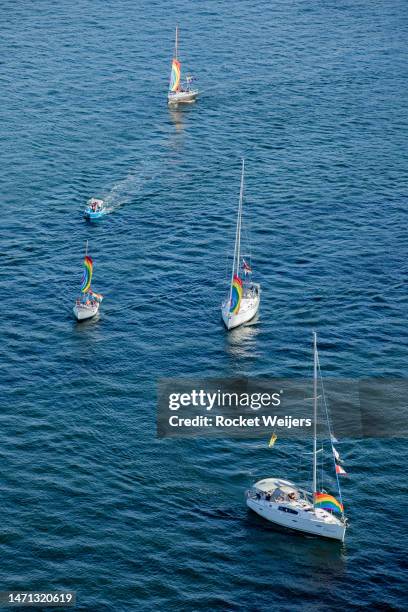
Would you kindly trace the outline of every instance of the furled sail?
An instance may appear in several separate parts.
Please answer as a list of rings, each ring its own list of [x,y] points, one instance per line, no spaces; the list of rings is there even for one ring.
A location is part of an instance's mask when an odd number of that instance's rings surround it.
[[[93,268],[93,263],[91,257],[85,255],[84,262],[84,270],[82,278],[81,289],[81,293],[85,293],[89,291],[91,284]]]
[[[179,61],[175,58],[174,57],[172,64],[171,74],[170,78],[169,91],[171,92],[175,92],[179,91],[180,87],[181,69],[181,65]]]

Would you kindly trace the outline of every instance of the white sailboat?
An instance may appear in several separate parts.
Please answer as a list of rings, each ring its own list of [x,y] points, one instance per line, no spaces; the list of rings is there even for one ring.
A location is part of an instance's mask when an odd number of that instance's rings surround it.
[[[230,330],[250,321],[254,318],[259,308],[260,300],[260,285],[252,282],[251,277],[252,271],[251,267],[241,256],[242,205],[243,204],[245,163],[243,158],[242,163],[241,183],[236,231],[233,263],[230,288],[227,298],[223,301],[221,307],[222,319],[227,329]]]
[[[93,271],[93,263],[92,259],[88,254],[88,240],[86,243],[86,251],[84,261],[84,269],[81,286],[81,294],[76,300],[73,310],[74,316],[78,321],[82,321],[91,318],[97,314],[101,303],[103,299],[102,295],[94,292],[91,288],[91,284]]]
[[[178,26],[176,26],[175,48],[175,52],[172,64],[168,96],[168,105],[176,105],[180,103],[191,103],[195,102],[199,94],[198,90],[191,86],[194,79],[190,74],[186,76],[185,82],[181,82],[181,63],[178,58]]]
[[[258,481],[246,494],[246,502],[248,507],[267,520],[278,525],[306,533],[337,540],[344,541],[347,523],[344,513],[340,485],[338,475],[346,472],[338,465],[339,455],[333,445],[333,440],[327,408],[326,413],[338,489],[339,500],[318,488],[317,469],[317,454],[322,451],[317,449],[317,407],[318,403],[317,386],[317,379],[318,359],[316,334],[314,332],[314,394],[313,401],[314,405],[313,416],[314,420],[313,453],[313,491],[309,492],[299,487],[292,482],[278,478],[268,478]]]

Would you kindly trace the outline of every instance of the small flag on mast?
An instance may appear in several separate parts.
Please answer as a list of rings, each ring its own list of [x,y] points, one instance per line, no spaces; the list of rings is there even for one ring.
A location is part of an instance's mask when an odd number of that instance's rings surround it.
[[[335,448],[336,447],[332,446],[333,454],[337,462],[341,463],[343,462],[338,452]]]
[[[243,269],[245,273],[252,273],[252,269],[250,265],[247,263],[245,259],[243,259],[242,266]]]
[[[346,471],[339,465],[336,462],[336,474],[341,475],[347,475]]]
[[[268,446],[269,448],[274,446],[275,443],[277,439],[277,435],[274,433],[273,433],[270,439]]]
[[[103,298],[103,295],[95,292],[94,291],[90,289],[89,292],[89,293],[93,298],[99,302],[102,302]]]

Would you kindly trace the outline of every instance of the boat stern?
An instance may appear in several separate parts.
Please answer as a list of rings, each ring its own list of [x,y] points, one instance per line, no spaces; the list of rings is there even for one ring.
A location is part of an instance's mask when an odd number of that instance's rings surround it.
[[[178,92],[168,94],[168,105],[186,104],[193,103],[197,100],[199,94],[198,90],[192,90],[188,91]]]
[[[99,302],[91,306],[87,306],[84,304],[80,304],[76,303],[73,308],[73,313],[77,321],[82,321],[91,318],[97,314],[99,310]]]

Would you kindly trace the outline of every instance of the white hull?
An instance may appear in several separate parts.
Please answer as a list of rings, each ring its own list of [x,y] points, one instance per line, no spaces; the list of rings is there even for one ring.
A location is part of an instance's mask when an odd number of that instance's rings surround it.
[[[310,511],[292,510],[298,514],[293,514],[289,511],[283,511],[278,509],[284,507],[293,508],[285,504],[278,505],[272,502],[267,502],[264,500],[255,500],[248,498],[247,503],[248,507],[267,520],[278,525],[306,533],[337,540],[344,541],[346,526],[339,521],[338,523],[326,522],[325,518],[332,519],[331,514],[323,510]]]
[[[258,311],[260,302],[260,284],[253,284],[251,288],[245,292],[241,300],[239,312],[235,314],[230,313],[230,304],[229,299],[223,302],[221,309],[223,322],[228,330],[235,328],[248,322],[254,318]]]
[[[85,320],[91,318],[97,314],[99,310],[99,302],[94,305],[90,305],[88,306],[84,304],[75,304],[73,311],[74,315],[78,321]]]
[[[300,489],[291,482],[272,478],[257,482],[246,494],[246,502],[248,507],[265,519],[277,525],[306,533],[344,542],[346,527],[346,522],[328,511],[318,508],[314,508],[311,502],[312,495]]]
[[[168,95],[168,104],[170,105],[182,103],[191,103],[195,102],[198,96],[198,90],[192,90],[190,91],[182,91],[174,93]]]

